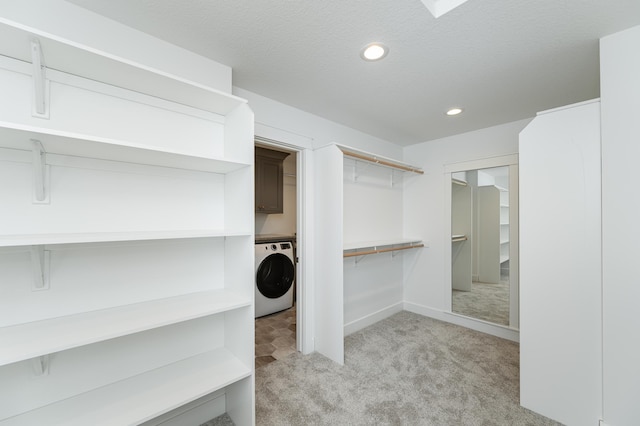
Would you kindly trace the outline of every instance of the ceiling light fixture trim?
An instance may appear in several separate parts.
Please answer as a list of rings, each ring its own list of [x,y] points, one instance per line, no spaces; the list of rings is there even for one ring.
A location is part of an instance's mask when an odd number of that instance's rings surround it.
[[[384,58],[388,53],[389,49],[384,44],[377,42],[373,42],[363,47],[360,53],[361,58],[367,61],[376,61]]]

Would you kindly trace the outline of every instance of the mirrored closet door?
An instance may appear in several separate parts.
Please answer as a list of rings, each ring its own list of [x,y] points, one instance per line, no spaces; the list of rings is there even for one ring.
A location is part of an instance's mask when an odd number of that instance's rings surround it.
[[[511,222],[517,222],[517,165],[507,165],[493,167],[452,170],[450,174],[451,208],[451,311],[456,314],[494,324],[518,329],[517,246],[517,224]]]

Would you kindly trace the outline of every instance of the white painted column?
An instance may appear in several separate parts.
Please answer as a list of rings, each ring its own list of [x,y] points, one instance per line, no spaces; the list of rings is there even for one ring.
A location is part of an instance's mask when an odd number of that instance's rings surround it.
[[[601,268],[600,113],[599,102],[592,101],[539,114],[520,134],[519,165],[520,197],[520,390],[522,406],[568,425],[597,425],[602,413]]]
[[[637,401],[640,394],[640,317],[637,312],[640,301],[640,284],[638,278],[638,256],[640,252],[640,193],[636,177],[640,155],[640,25],[628,30],[601,39],[602,146],[603,236],[603,303],[604,419],[606,424],[614,426],[638,424],[640,420],[640,406]]]

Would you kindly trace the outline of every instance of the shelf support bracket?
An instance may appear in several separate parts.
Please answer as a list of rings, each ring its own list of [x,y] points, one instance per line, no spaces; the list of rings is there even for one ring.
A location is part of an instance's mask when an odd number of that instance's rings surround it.
[[[31,53],[33,73],[33,102],[32,115],[35,117],[49,119],[49,109],[48,82],[46,79],[46,70],[40,44],[38,40],[34,38],[31,41]]]
[[[359,256],[355,256],[354,259],[354,264],[357,266],[359,262],[363,260],[366,256],[366,254]]]
[[[50,258],[50,250],[45,250],[43,245],[38,245],[36,246],[31,246],[30,250],[33,275],[33,280],[32,291],[46,290],[49,289],[49,280]]]
[[[31,359],[32,367],[35,375],[40,376],[44,375],[48,375],[49,371],[50,357],[48,354]]]
[[[34,187],[34,203],[48,203],[49,200],[47,188],[48,184],[48,169],[46,163],[46,153],[40,141],[31,138],[32,150],[33,181]]]

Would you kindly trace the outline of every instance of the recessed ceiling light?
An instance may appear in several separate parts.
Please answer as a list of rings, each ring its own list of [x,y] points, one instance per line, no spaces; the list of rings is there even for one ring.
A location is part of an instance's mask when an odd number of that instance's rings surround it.
[[[450,108],[447,112],[446,110],[446,115],[451,116],[455,116],[461,114],[463,111],[463,109],[458,107],[453,107],[455,108]]]
[[[387,47],[380,43],[370,43],[361,50],[361,56],[364,60],[371,61],[375,61],[383,58],[387,55],[388,51]]]

